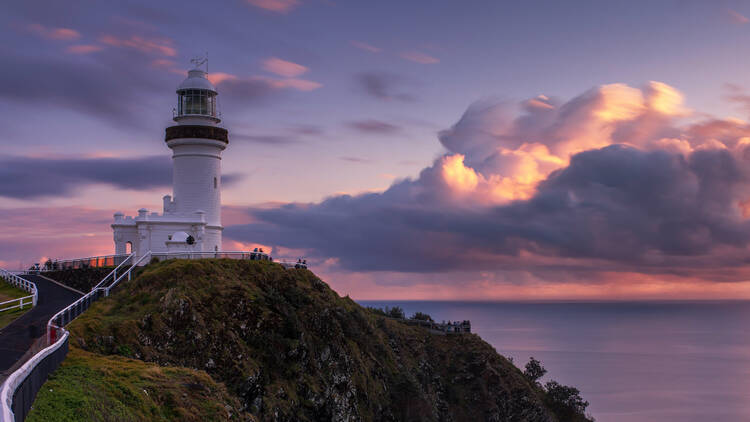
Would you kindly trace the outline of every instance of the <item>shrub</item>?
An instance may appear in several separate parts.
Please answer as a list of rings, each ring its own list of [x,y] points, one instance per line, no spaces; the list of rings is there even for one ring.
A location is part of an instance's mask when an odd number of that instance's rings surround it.
[[[405,315],[403,309],[397,306],[395,306],[391,308],[386,307],[386,312],[390,317],[400,319],[405,319]]]
[[[555,381],[548,381],[545,386],[548,406],[552,409],[559,418],[565,420],[570,420],[577,416],[583,415],[589,403],[581,398],[579,389],[573,387],[562,385]]]
[[[411,318],[413,320],[417,320],[434,322],[434,321],[430,315],[425,313],[420,312],[416,312]]]
[[[548,371],[542,366],[540,361],[536,360],[534,357],[530,357],[529,362],[525,365],[525,369],[523,373],[526,378],[532,383],[537,383],[540,378],[544,376]]]

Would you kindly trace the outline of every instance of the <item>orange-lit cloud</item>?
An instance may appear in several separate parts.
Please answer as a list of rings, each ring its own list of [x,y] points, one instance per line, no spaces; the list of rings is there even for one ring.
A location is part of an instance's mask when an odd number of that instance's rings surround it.
[[[745,268],[750,252],[750,125],[739,119],[696,118],[677,89],[661,82],[650,82],[640,89],[621,84],[601,85],[565,102],[541,95],[517,104],[488,99],[472,104],[454,126],[439,133],[439,140],[448,151],[413,179],[397,180],[383,192],[335,195],[317,204],[287,204],[279,207],[249,210],[257,222],[227,227],[225,236],[236,239],[250,238],[269,245],[307,251],[340,292],[355,294],[357,298],[510,299],[694,298],[704,291],[711,297],[750,297],[750,269]],[[389,288],[384,292],[381,280],[387,280]]]
[[[309,69],[302,65],[292,62],[280,59],[276,57],[272,57],[263,61],[262,66],[264,70],[288,78],[293,78],[306,73]]]
[[[29,24],[27,29],[38,36],[43,38],[52,40],[69,41],[75,40],[81,37],[81,34],[76,30],[68,28],[52,28],[46,27],[40,24]]]
[[[288,13],[300,5],[300,2],[297,0],[245,0],[250,4],[256,7],[269,11],[279,13]]]

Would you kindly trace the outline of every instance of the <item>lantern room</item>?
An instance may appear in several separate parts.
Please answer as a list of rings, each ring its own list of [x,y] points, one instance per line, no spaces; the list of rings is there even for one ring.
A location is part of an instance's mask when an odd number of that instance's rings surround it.
[[[200,118],[208,120],[214,123],[219,123],[220,119],[217,116],[217,93],[216,89],[206,76],[206,72],[201,69],[196,68],[188,71],[188,76],[180,85],[177,90],[178,98],[178,106],[175,112],[174,120],[178,122],[185,119],[194,120],[194,118]]]

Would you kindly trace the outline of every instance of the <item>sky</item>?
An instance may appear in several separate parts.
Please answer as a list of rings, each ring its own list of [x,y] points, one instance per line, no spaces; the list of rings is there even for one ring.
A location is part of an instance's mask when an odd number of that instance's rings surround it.
[[[176,103],[175,90],[195,56],[208,56],[209,77],[217,86],[223,126],[229,130],[230,144],[223,157],[224,250],[240,250],[262,245],[278,257],[307,257],[315,272],[342,294],[358,299],[577,300],[750,298],[750,123],[750,54],[750,4],[738,1],[529,2],[236,0],[212,4],[201,2],[12,2],[2,6],[0,58],[0,222],[0,266],[14,269],[47,258],[69,258],[113,253],[111,222],[115,210],[132,215],[141,207],[159,211],[162,195],[171,193],[171,160],[162,138]]]

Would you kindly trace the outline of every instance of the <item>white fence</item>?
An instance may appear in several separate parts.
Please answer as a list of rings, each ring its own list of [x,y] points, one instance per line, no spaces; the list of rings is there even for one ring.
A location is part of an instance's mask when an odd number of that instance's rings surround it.
[[[31,293],[31,295],[2,302],[0,302],[0,312],[13,309],[19,308],[23,309],[24,306],[36,306],[38,298],[37,288],[34,283],[24,279],[15,274],[0,268],[0,278],[1,278],[11,285]]]
[[[0,422],[19,422],[24,420],[29,411],[37,393],[48,377],[59,365],[65,358],[68,348],[68,332],[63,330],[59,339],[33,356],[18,369],[10,375],[0,387]]]

